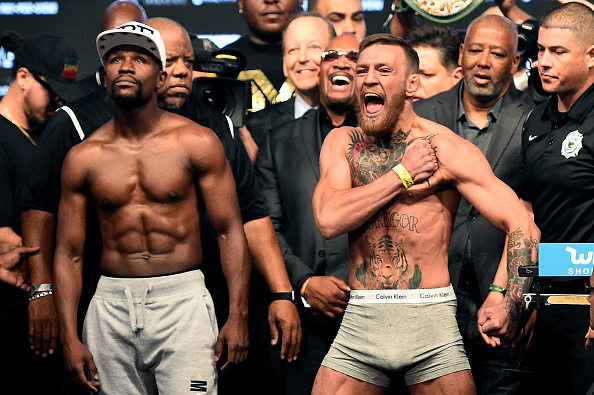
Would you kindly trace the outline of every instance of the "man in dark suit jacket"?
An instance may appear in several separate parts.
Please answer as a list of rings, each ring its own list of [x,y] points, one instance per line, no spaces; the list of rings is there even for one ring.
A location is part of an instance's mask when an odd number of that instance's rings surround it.
[[[345,125],[357,125],[353,109],[354,99],[354,77],[355,61],[342,54],[336,59],[329,57],[322,61],[320,73],[320,95],[322,106],[309,111],[302,117],[286,124],[268,134],[258,156],[257,168],[260,178],[262,190],[270,211],[293,288],[301,294],[300,312],[303,334],[299,357],[289,365],[272,360],[269,367],[271,386],[261,393],[288,394],[309,394],[316,374],[321,362],[332,342],[347,304],[348,254],[348,244],[346,235],[330,240],[325,240],[317,229],[313,215],[312,200],[314,190],[320,177],[319,156],[323,138],[333,128]],[[331,41],[326,49],[345,53],[358,50],[359,38],[351,34],[337,37]],[[273,351],[270,357],[276,357],[279,352]]]
[[[464,43],[461,47],[460,58],[464,79],[448,91],[415,103],[414,110],[420,116],[437,122],[476,144],[486,156],[496,176],[505,182],[515,191],[519,189],[521,139],[523,122],[533,106],[532,99],[514,87],[512,79],[520,58],[516,53],[517,35],[514,24],[502,17],[492,15],[477,18],[469,27]],[[457,318],[477,388],[478,394],[515,393],[519,388],[521,377],[505,369],[517,369],[520,347],[512,348],[510,341],[503,341],[501,346],[493,348],[481,338],[477,324],[477,311],[483,304],[490,305],[500,302],[505,286],[505,280],[498,286],[493,285],[504,247],[506,235],[488,223],[467,200],[462,197],[456,217],[449,252],[449,268],[451,281],[456,291],[458,302]]]
[[[286,123],[301,116],[310,109],[318,106],[320,102],[318,84],[321,55],[331,39],[336,36],[334,29],[330,23],[318,13],[312,12],[305,12],[294,15],[285,29],[283,36],[283,73],[294,87],[295,95],[286,101],[278,102],[261,110],[249,114],[246,120],[246,125],[248,130],[258,147],[262,146],[266,134]],[[244,139],[244,134],[240,134]]]

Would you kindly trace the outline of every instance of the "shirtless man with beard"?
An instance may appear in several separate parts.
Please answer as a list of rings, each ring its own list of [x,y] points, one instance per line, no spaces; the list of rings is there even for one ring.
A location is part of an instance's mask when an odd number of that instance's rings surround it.
[[[357,106],[358,128],[343,127],[332,131],[324,142],[320,159],[321,177],[313,197],[313,205],[316,222],[323,236],[331,238],[343,233],[349,233],[350,271],[349,275],[350,299],[339,332],[316,377],[313,394],[345,394],[350,393],[383,394],[395,372],[402,372],[411,393],[472,394],[475,390],[455,318],[456,303],[448,272],[448,248],[454,219],[461,194],[495,226],[507,233],[507,245],[498,274],[499,281],[509,276],[505,302],[490,309],[490,317],[482,326],[483,333],[495,336],[510,337],[514,334],[522,303],[521,297],[527,281],[518,277],[518,266],[532,263],[536,259],[539,231],[513,191],[493,175],[490,166],[478,148],[442,126],[417,116],[413,111],[413,97],[419,85],[418,58],[411,46],[400,38],[381,34],[366,38],[361,44],[355,76],[359,102]]]

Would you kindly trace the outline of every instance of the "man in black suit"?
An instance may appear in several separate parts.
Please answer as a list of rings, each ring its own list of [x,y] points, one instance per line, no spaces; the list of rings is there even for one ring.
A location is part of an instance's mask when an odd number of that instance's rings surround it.
[[[267,133],[292,120],[300,117],[311,108],[318,106],[320,102],[318,85],[321,55],[331,39],[336,36],[334,29],[330,23],[318,13],[308,12],[294,15],[288,24],[283,34],[283,70],[285,75],[295,88],[295,95],[286,101],[276,103],[259,111],[249,114],[246,121],[247,128],[257,146],[261,146]],[[250,145],[245,140],[244,132],[239,131],[249,152]]]
[[[529,97],[515,88],[513,84],[513,75],[521,58],[517,53],[517,34],[515,25],[508,19],[494,15],[484,15],[472,22],[460,51],[460,63],[464,76],[463,80],[451,89],[430,98],[415,103],[414,110],[420,116],[442,124],[479,147],[489,162],[496,176],[518,192],[520,180],[520,158],[522,125],[533,105]],[[516,369],[521,347],[512,348],[511,341],[502,341],[500,346],[493,348],[482,340],[477,324],[477,310],[481,307],[496,304],[503,300],[505,282],[495,286],[495,276],[504,247],[506,235],[488,223],[466,199],[462,197],[455,221],[449,252],[449,268],[451,280],[458,299],[457,318],[478,392],[486,394],[509,393],[518,390],[521,380],[520,376],[505,369]]]
[[[302,297],[300,308],[303,336],[299,358],[289,365],[271,361],[270,378],[277,381],[274,388],[267,388],[266,393],[309,394],[317,371],[334,338],[348,300],[346,294],[350,289],[346,283],[348,276],[348,248],[346,235],[326,241],[317,229],[313,215],[312,202],[313,192],[320,176],[318,160],[323,139],[331,129],[345,125],[356,126],[353,104],[356,99],[354,91],[354,72],[360,39],[351,33],[332,39],[322,56],[319,83],[321,106],[308,112],[302,117],[271,131],[260,151],[257,166],[263,191],[284,257],[291,283],[295,291],[299,291]],[[279,352],[274,352],[270,357],[276,357]]]

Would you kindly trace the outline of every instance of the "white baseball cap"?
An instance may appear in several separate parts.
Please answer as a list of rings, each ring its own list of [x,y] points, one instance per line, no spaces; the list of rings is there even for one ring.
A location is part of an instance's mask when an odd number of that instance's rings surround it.
[[[108,30],[103,32],[98,35],[96,41],[98,53],[102,64],[105,68],[105,57],[110,50],[118,46],[125,45],[130,45],[137,46],[146,50],[160,61],[161,69],[165,71],[166,61],[166,55],[165,46],[158,30],[143,23],[133,21],[121,25],[114,29]]]

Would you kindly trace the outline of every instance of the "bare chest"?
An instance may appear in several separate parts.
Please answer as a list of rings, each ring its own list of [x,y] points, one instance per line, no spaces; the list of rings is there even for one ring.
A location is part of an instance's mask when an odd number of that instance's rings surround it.
[[[348,155],[351,171],[353,186],[359,186],[368,184],[385,174],[402,161],[406,147],[406,142],[391,142],[386,144],[366,141],[362,139],[358,141],[354,139],[348,148]]]
[[[92,168],[89,173],[89,189],[100,208],[108,211],[131,204],[172,203],[183,200],[194,190],[193,174],[190,167],[184,158],[174,153],[161,150],[134,149],[119,149],[115,150],[107,150],[100,160]]]

